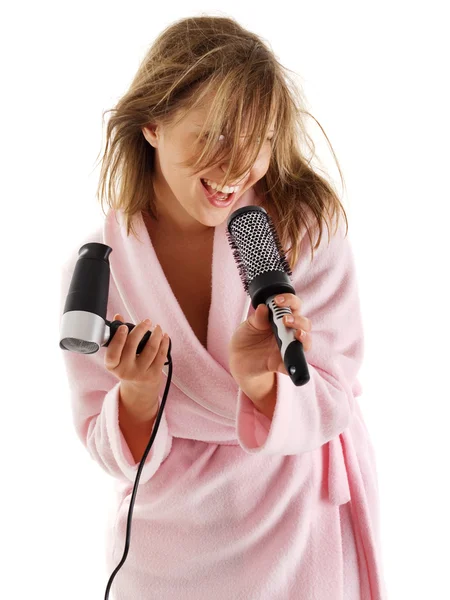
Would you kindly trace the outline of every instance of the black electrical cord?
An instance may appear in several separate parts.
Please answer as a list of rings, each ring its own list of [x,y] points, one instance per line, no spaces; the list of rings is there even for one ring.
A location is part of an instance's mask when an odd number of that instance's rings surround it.
[[[151,448],[156,435],[165,405],[169,388],[171,383],[172,373],[171,344],[171,340],[169,340],[168,357],[168,361],[165,365],[169,364],[168,377],[165,389],[160,408],[157,415],[151,437],[144,453],[138,468],[130,503],[127,521],[126,537],[124,553],[120,562],[113,572],[109,580],[106,588],[104,600],[108,600],[109,596],[109,592],[114,578],[117,573],[126,560],[128,554],[130,539],[131,522],[135,499],[140,478],[140,476],[148,454]]]

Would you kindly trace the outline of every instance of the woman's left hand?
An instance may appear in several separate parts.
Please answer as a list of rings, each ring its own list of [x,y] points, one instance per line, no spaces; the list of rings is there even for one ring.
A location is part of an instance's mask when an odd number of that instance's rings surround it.
[[[280,351],[268,317],[270,309],[264,304],[260,304],[252,315],[238,327],[233,336],[229,346],[230,370],[233,377],[238,383],[272,372],[280,372],[289,375],[282,360]],[[311,321],[305,317],[301,315],[300,311],[302,302],[298,296],[288,293],[281,294],[286,300],[282,303],[274,302],[280,307],[290,307],[294,319],[294,323],[287,323],[284,316],[283,322],[287,327],[296,329],[295,338],[302,342],[304,351],[309,351],[312,345],[311,333]]]

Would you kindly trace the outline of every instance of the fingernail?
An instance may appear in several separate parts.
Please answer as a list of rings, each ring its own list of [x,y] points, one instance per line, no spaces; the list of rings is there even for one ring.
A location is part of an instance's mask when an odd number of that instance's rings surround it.
[[[147,319],[144,320],[144,323],[149,324],[151,323],[151,320],[147,318]]]
[[[283,303],[285,299],[284,296],[277,296],[275,299],[277,303]]]

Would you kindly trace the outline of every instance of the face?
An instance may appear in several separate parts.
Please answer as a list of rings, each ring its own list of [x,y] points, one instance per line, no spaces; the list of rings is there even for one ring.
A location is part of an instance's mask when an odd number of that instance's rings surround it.
[[[233,203],[228,208],[218,208],[211,205],[205,196],[201,179],[209,179],[221,184],[228,166],[227,162],[205,172],[194,175],[176,164],[189,158],[189,153],[199,134],[207,113],[207,108],[199,108],[187,113],[183,120],[169,130],[162,127],[149,125],[142,130],[146,140],[155,150],[153,184],[155,189],[156,201],[159,216],[158,229],[173,233],[197,236],[201,236],[226,220],[233,210],[236,203],[243,194],[265,175],[269,166],[271,154],[271,140],[273,133],[272,127],[255,162],[249,172],[237,182],[233,182],[240,186]]]

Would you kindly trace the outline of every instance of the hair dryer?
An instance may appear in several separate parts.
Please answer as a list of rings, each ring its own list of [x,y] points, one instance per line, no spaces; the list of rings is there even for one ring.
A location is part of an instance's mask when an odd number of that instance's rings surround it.
[[[108,346],[122,322],[118,320],[111,322],[106,319],[106,314],[109,290],[110,274],[109,256],[113,248],[104,244],[94,242],[85,244],[81,247],[66,300],[60,328],[60,349],[86,354],[91,354],[97,352],[101,346]],[[151,335],[149,330],[143,337],[137,348],[136,354],[140,353]],[[125,323],[130,331],[135,327],[132,323]],[[171,342],[170,340],[168,353],[170,357]]]
[[[122,322],[118,320],[111,322],[106,319],[107,304],[109,291],[110,273],[109,255],[112,251],[111,247],[101,243],[92,242],[83,245],[79,251],[79,257],[76,264],[67,296],[61,321],[59,345],[61,349],[86,354],[92,354],[98,351],[101,346],[108,346]],[[151,436],[138,468],[129,508],[124,555],[109,579],[105,594],[105,600],[109,598],[109,591],[116,574],[126,560],[129,548],[131,519],[138,485],[143,467],[156,435],[164,408],[172,377],[171,340],[169,340],[168,359],[169,369],[167,383]],[[151,335],[149,330],[143,337],[137,348],[136,354],[140,353]],[[135,327],[132,323],[125,323],[130,331]]]

